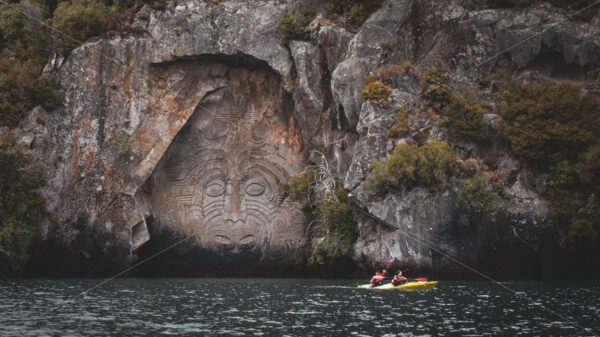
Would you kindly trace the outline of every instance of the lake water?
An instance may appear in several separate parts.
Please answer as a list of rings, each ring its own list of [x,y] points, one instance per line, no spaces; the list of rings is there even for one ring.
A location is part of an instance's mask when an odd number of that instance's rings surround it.
[[[585,331],[492,283],[447,281],[440,282],[436,289],[428,291],[377,291],[355,288],[362,280],[276,279],[115,279],[83,295],[79,294],[103,281],[91,279],[41,279],[0,281],[0,336],[90,336],[109,335],[132,336],[180,335],[189,336],[519,336],[592,336],[600,331],[600,282],[507,282],[503,284],[547,307],[564,315],[591,330]]]

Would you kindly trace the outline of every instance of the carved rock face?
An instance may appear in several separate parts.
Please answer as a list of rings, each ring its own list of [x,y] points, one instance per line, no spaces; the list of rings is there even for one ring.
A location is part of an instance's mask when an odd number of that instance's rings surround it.
[[[295,133],[295,124],[289,108],[290,101],[274,74],[265,70],[248,70],[241,68],[227,68],[223,76],[227,84],[204,98],[186,125],[176,137],[150,178],[145,189],[147,198],[159,228],[187,235],[197,234],[195,246],[211,256],[220,257],[255,256],[261,260],[293,260],[300,257],[305,243],[305,219],[298,205],[282,197],[281,185],[300,172],[302,166],[299,156],[301,145],[300,137]]]

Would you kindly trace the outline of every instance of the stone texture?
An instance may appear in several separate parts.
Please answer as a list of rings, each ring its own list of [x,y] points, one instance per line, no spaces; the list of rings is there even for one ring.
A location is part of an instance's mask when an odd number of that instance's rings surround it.
[[[490,220],[462,212],[456,201],[456,179],[446,182],[445,193],[435,193],[418,188],[381,198],[366,190],[363,184],[372,158],[383,160],[396,144],[447,138],[445,130],[424,115],[410,119],[410,137],[399,140],[386,139],[386,129],[396,121],[398,109],[404,105],[409,116],[417,116],[419,85],[413,76],[404,76],[388,102],[378,107],[360,97],[367,75],[379,66],[409,60],[422,72],[433,60],[442,59],[453,68],[453,90],[487,79],[503,50],[529,36],[534,37],[505,52],[515,68],[525,69],[550,49],[561,54],[565,63],[580,67],[599,63],[600,31],[597,18],[590,23],[568,20],[564,11],[546,6],[515,10],[468,10],[457,1],[387,0],[355,34],[321,16],[312,23],[310,41],[292,41],[287,48],[277,24],[285,13],[297,13],[301,8],[320,5],[323,1],[223,1],[181,0],[158,12],[145,5],[137,14],[133,25],[147,32],[137,35],[95,38],[74,50],[65,60],[55,55],[44,71],[56,74],[65,94],[64,107],[50,113],[36,110],[47,121],[45,126],[25,122],[17,132],[21,142],[29,145],[47,167],[49,186],[43,191],[56,218],[55,226],[45,225],[45,231],[58,233],[60,244],[76,254],[83,250],[120,268],[129,264],[135,252],[147,242],[163,237],[165,245],[197,230],[204,233],[195,242],[180,249],[181,256],[189,258],[191,268],[223,252],[255,252],[252,262],[287,257],[297,262],[307,238],[302,236],[304,221],[296,206],[284,200],[278,186],[316,157],[314,150],[325,154],[340,183],[395,228],[388,228],[363,218],[359,224],[360,237],[353,252],[355,260],[384,265],[394,256],[413,266],[438,270],[456,268],[424,245],[407,237],[406,232],[425,237],[443,250],[481,264],[494,252],[507,253],[507,262],[519,259],[508,250],[523,252],[549,212],[542,198],[543,179],[533,184],[521,167],[512,167],[509,191],[516,198]],[[264,221],[255,220],[248,226],[220,228],[253,201],[265,204]],[[220,168],[220,177],[207,180],[219,186],[213,188],[197,179],[210,167],[202,159],[206,150],[223,152],[228,169]],[[223,189],[223,213],[214,224],[201,211],[219,188]],[[265,171],[245,171],[240,161],[244,152],[252,150],[255,141],[263,144],[254,164]],[[178,205],[171,208],[169,190],[182,178],[187,185],[173,188]],[[497,126],[497,116],[485,115],[490,128]],[[382,43],[392,46],[389,56],[382,56]],[[206,135],[218,135],[216,143],[206,144]],[[251,191],[252,179],[262,180]]]
[[[223,82],[223,87],[204,96],[193,115],[171,144],[141,192],[149,207],[148,213],[156,218],[154,225],[158,236],[166,231],[184,237],[195,235],[193,240],[187,242],[186,250],[198,249],[202,255],[215,260],[220,256],[237,259],[245,264],[270,263],[292,263],[302,258],[305,241],[306,220],[299,206],[284,197],[280,186],[301,172],[303,144],[293,117],[291,97],[282,87],[278,76],[267,69],[251,70],[240,68],[230,68],[217,63],[186,62],[173,64],[168,67],[197,69],[199,73],[208,73]],[[194,71],[185,71],[186,76],[194,77]],[[174,68],[167,73],[179,73]]]

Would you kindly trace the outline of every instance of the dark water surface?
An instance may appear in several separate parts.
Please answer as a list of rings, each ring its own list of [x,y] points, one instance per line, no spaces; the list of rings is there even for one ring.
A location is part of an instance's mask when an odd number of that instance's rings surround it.
[[[375,291],[355,288],[365,280],[267,279],[116,279],[80,297],[81,292],[103,281],[90,279],[0,280],[0,336],[101,336],[110,335],[133,336],[181,335],[190,336],[518,336],[593,336],[594,332],[582,330],[492,283],[445,281],[432,291]],[[576,321],[584,327],[600,331],[600,282],[507,282],[503,284]]]

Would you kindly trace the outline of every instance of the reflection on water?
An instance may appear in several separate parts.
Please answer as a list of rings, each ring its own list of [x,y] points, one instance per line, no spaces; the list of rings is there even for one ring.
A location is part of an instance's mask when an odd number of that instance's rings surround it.
[[[83,336],[115,334],[129,336],[160,335],[285,336],[513,336],[517,335],[560,336],[592,336],[592,332],[586,332],[493,284],[480,282],[442,282],[435,290],[409,292],[357,289],[356,285],[365,280],[264,279],[117,279],[81,297],[76,294],[97,284],[100,280],[55,279],[51,280],[0,280],[0,336]],[[507,286],[576,321],[585,327],[600,331],[600,284],[596,282],[507,282]]]

